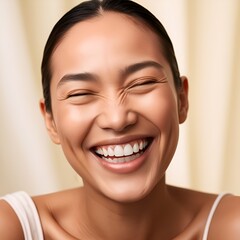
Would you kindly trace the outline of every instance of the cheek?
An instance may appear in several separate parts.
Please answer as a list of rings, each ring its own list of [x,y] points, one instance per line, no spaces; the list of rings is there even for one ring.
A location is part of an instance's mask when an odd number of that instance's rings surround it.
[[[138,102],[137,106],[139,106],[139,111],[142,116],[153,124],[154,124],[157,129],[161,128],[161,131],[167,130],[169,127],[173,127],[173,125],[177,125],[178,127],[178,117],[177,102],[176,97],[171,89],[172,88],[166,88],[164,89],[159,89],[151,93],[144,96],[139,97],[135,102]]]
[[[81,146],[83,143],[85,138],[88,133],[89,129],[91,128],[92,122],[94,118],[94,112],[92,108],[81,106],[73,105],[69,105],[63,104],[61,107],[60,105],[57,112],[56,110],[56,120],[55,120],[61,143],[63,148],[64,148],[64,144],[66,141],[74,146]]]
[[[154,128],[154,133],[156,137],[156,144],[154,150],[153,160],[150,165],[149,176],[149,182],[152,182],[154,178],[158,179],[164,173],[168,166],[173,156],[176,149],[177,144],[179,135],[178,110],[177,99],[174,91],[170,87],[166,87],[166,88],[155,91],[154,94],[150,94],[141,99],[141,103],[139,102],[142,110],[141,114]]]
[[[89,172],[88,166],[86,163],[89,161],[85,161],[87,155],[85,151],[86,150],[85,145],[87,137],[92,125],[93,120],[95,117],[95,111],[90,107],[83,107],[83,106],[59,104],[57,109],[56,107],[55,110],[56,125],[58,132],[61,146],[65,156],[69,163],[76,172],[83,178],[87,178],[90,173]]]
[[[153,124],[155,128],[156,140],[153,150],[152,160],[149,165],[149,174],[146,182],[146,186],[152,185],[152,182],[159,181],[164,174],[175,152],[178,140],[179,133],[178,112],[177,101],[175,93],[170,88],[166,91],[158,91],[154,94],[148,96],[144,101],[142,98],[141,108],[146,109],[145,113],[142,113],[147,120]]]

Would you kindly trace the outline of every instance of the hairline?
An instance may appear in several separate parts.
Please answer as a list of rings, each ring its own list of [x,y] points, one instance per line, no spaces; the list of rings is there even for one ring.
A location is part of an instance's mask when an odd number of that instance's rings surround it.
[[[162,47],[163,43],[161,36],[159,36],[151,25],[138,16],[132,15],[125,13],[117,11],[105,9],[103,9],[101,5],[100,8],[98,12],[94,15],[82,21],[77,22],[75,23],[69,28],[65,31],[55,44],[54,48],[53,49],[49,58],[49,69],[51,78],[50,79],[50,89],[51,87],[52,73],[53,73],[52,69],[53,69],[52,63],[52,59],[55,52],[59,46],[64,40],[64,39],[68,34],[75,26],[84,22],[90,21],[93,19],[101,17],[104,17],[104,14],[111,13],[117,14],[122,16],[129,20],[136,25],[141,27],[145,30],[150,31],[156,36],[159,42],[159,50],[162,52],[163,56],[170,67],[171,69],[171,65],[167,59],[166,59],[164,51],[164,48]]]

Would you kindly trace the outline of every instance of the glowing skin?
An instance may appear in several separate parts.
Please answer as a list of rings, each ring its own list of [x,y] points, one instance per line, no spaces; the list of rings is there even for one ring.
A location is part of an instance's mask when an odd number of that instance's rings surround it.
[[[82,177],[86,187],[102,194],[111,199],[121,202],[138,200],[149,194],[154,187],[164,181],[165,171],[170,162],[175,151],[178,139],[179,124],[185,120],[187,112],[187,81],[183,78],[183,89],[177,94],[169,65],[163,56],[158,37],[143,24],[124,15],[113,13],[104,13],[103,15],[75,25],[70,29],[57,47],[52,57],[52,74],[51,91],[53,115],[45,113],[45,118],[48,129],[54,142],[61,144],[68,161],[76,171]],[[137,154],[126,162],[116,161],[111,163],[99,155],[114,155],[113,151],[120,151],[119,156],[115,153],[115,157],[123,157],[121,148],[126,150],[128,157],[131,151],[139,152],[140,142],[145,143],[146,151]]]

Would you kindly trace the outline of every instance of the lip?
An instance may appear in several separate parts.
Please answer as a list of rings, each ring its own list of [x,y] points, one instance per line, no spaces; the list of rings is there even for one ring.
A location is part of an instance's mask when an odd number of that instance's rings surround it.
[[[153,138],[151,138],[151,141],[148,147],[147,148],[140,156],[133,160],[128,162],[118,163],[111,163],[104,160],[100,157],[93,153],[97,160],[101,165],[103,167],[109,171],[118,174],[124,174],[131,173],[137,170],[146,162],[147,158],[148,155],[152,146],[153,140]],[[120,143],[123,144],[122,140],[121,142],[117,141],[119,145]],[[111,141],[111,146],[113,143],[113,141]],[[104,143],[106,145],[107,145],[105,141]],[[139,137],[137,138],[139,141]],[[144,139],[142,138],[144,137],[140,138],[140,139]],[[116,145],[116,140],[115,143]]]

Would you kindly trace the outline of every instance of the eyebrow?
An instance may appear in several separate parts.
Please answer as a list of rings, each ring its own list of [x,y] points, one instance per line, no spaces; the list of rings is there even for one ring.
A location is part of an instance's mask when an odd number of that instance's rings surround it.
[[[58,87],[62,85],[67,82],[74,81],[96,81],[96,77],[97,78],[95,74],[89,73],[86,72],[86,73],[69,74],[64,75],[60,80],[57,85]]]
[[[135,63],[131,65],[128,66],[121,71],[123,76],[128,76],[132,74],[145,68],[152,67],[159,69],[163,69],[163,66],[160,64],[154,61],[142,61],[144,62]],[[86,73],[68,74],[64,75],[60,80],[57,85],[58,87],[62,85],[67,82],[74,81],[96,81],[98,77],[94,74],[93,73],[85,72]]]
[[[163,66],[157,62],[153,61],[144,61],[142,62],[136,63],[128,66],[124,69],[123,74],[123,75],[127,76],[132,74],[145,68],[152,67],[159,69],[163,69]]]

